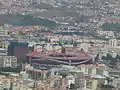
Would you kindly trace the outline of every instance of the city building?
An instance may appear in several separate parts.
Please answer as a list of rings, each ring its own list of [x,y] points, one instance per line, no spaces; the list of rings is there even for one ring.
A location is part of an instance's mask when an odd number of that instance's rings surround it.
[[[10,42],[10,45],[8,47],[8,56],[14,56],[18,58],[18,60],[21,59],[25,59],[26,57],[27,52],[28,54],[28,43],[24,42]]]
[[[109,42],[110,47],[116,47],[117,45],[117,40],[115,39],[110,39]]]
[[[17,59],[15,56],[0,56],[0,67],[4,68],[8,67],[9,68],[17,68],[18,64]]]
[[[85,63],[87,64],[91,62],[92,62],[92,57],[86,53],[85,54],[84,50],[78,50],[77,48],[67,47],[62,47],[59,49],[55,50],[53,46],[53,50],[46,50],[43,46],[42,50],[37,49],[34,51],[27,54],[27,56],[30,62],[33,63],[45,64],[56,65],[61,65],[59,64],[67,65],[71,65],[76,66],[81,64],[85,64]]]

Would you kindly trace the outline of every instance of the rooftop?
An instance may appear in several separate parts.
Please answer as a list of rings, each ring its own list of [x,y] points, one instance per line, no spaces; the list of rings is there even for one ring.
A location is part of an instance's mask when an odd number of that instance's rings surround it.
[[[57,50],[52,50],[50,51],[49,49],[49,51],[45,49],[42,51],[44,52],[38,51],[37,50],[32,52],[27,55],[30,56],[38,58],[42,57],[48,59],[46,58],[56,59],[54,58],[63,59],[76,60],[78,60],[83,59],[81,60],[91,59],[91,58],[88,54],[83,51],[78,50],[75,48],[70,47],[66,47],[65,49],[65,53],[61,53],[61,48]]]

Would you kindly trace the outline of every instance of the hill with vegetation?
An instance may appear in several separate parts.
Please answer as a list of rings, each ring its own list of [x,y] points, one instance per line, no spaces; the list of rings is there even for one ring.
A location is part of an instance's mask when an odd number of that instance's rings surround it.
[[[104,23],[102,26],[103,30],[111,31],[115,31],[120,32],[120,23]]]
[[[56,23],[53,21],[51,21],[47,19],[36,18],[30,15],[0,15],[0,24],[5,24],[18,25],[23,25],[21,26],[30,25],[40,25],[52,28],[56,26]]]

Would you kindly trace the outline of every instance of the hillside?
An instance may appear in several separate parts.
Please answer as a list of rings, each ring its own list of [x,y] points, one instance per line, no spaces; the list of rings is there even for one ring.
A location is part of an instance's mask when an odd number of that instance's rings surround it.
[[[32,16],[28,15],[0,15],[0,24],[6,24],[19,25],[42,25],[47,27],[51,27],[49,28],[54,27],[56,26],[56,23],[53,21],[52,21],[45,19],[36,18]]]
[[[104,23],[102,26],[103,30],[111,31],[115,31],[120,32],[120,23]]]

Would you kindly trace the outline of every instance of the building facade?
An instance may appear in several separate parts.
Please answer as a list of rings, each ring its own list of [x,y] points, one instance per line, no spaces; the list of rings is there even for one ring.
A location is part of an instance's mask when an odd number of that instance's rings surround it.
[[[8,56],[14,56],[21,60],[21,59],[25,59],[26,55],[28,52],[28,43],[20,42],[11,42],[9,46],[8,47]]]
[[[14,56],[0,56],[0,66],[4,68],[8,67],[13,68],[17,68],[17,58]]]

